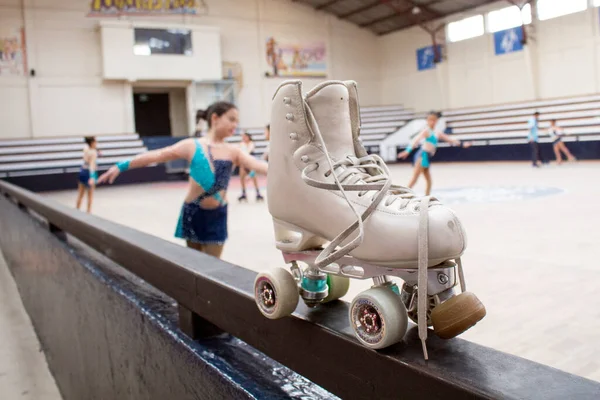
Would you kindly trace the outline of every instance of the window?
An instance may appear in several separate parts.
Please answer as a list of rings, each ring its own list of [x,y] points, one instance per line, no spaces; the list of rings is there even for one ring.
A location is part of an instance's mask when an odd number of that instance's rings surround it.
[[[484,20],[482,15],[478,15],[461,20],[455,22],[449,23],[447,28],[448,38],[450,42],[455,42],[475,37],[480,36],[484,34]]]
[[[520,26],[524,24],[530,24],[532,19],[531,12],[531,5],[526,3],[521,12],[517,6],[512,6],[490,12],[487,16],[487,26],[489,32],[496,32]]]
[[[541,20],[545,20],[569,14],[586,10],[587,6],[588,0],[538,0],[537,10],[539,19]]]
[[[592,5],[595,6],[600,6],[600,0],[593,0],[593,1]]]

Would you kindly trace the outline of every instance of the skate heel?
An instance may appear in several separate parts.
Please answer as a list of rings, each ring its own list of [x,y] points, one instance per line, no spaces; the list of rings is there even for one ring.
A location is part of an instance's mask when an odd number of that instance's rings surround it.
[[[318,248],[328,241],[303,229],[294,225],[274,218],[273,218],[276,246],[280,250],[286,252],[295,252]]]

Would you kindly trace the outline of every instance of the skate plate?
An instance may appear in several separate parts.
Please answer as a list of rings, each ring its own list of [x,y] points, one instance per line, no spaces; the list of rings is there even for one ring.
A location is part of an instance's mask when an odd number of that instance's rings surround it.
[[[391,276],[400,278],[409,285],[417,285],[418,270],[416,267],[408,269],[402,268],[393,268],[371,264],[350,256],[343,256],[335,262],[319,269],[320,271],[330,274],[350,278],[363,280],[370,279],[382,276]],[[456,264],[450,261],[446,261],[438,266],[428,268],[428,291],[429,295],[434,295],[442,292],[455,286],[457,279],[457,271]],[[295,261],[305,263],[310,267],[315,268],[315,261],[321,252],[321,250],[307,250],[296,252],[282,252],[285,264],[289,264]]]

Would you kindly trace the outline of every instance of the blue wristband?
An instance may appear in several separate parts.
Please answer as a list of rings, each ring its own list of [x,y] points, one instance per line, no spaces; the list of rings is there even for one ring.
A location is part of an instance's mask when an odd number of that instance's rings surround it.
[[[123,172],[129,169],[130,164],[130,160],[125,160],[117,163],[116,165],[120,172]]]
[[[407,151],[409,154],[412,150],[412,146],[410,145],[404,149],[406,150],[404,151]]]

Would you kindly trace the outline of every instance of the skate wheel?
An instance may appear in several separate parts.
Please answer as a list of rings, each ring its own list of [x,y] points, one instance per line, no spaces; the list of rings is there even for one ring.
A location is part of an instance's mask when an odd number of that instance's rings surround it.
[[[431,313],[431,319],[434,331],[440,338],[447,339],[455,337],[464,332],[473,326],[479,321],[485,317],[486,313],[485,307],[473,293],[469,292],[463,292],[436,306]]]
[[[283,268],[278,268],[259,273],[255,280],[254,285],[255,301],[259,309],[263,315],[270,319],[278,319],[292,314],[296,308],[299,300],[298,287],[295,279],[290,272]]]
[[[328,292],[328,296],[323,300],[323,304],[324,303],[336,300],[344,296],[348,291],[350,284],[350,280],[349,278],[336,275],[328,274],[327,278]]]
[[[408,323],[407,318],[406,309],[399,296],[389,288],[380,287],[376,287],[367,290],[359,294],[353,301],[350,310],[349,316],[351,325],[358,340],[365,346],[374,349],[381,349],[394,344],[402,340],[406,332]]]

